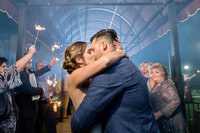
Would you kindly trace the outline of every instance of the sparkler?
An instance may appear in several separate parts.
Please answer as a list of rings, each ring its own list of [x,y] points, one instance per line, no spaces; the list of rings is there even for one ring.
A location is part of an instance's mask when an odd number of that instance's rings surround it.
[[[60,46],[55,42],[53,46],[52,47],[52,52],[56,49],[60,49]]]
[[[37,30],[36,39],[35,37],[34,45],[35,45],[38,38],[39,32],[40,31],[45,30],[45,27],[43,27],[39,25],[35,25],[35,29]]]
[[[47,84],[50,86],[52,86],[53,82],[51,80],[47,79]]]
[[[56,61],[59,61],[59,58],[56,58]]]

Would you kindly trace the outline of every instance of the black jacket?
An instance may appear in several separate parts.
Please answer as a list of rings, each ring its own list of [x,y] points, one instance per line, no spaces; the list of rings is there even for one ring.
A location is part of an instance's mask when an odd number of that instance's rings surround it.
[[[43,93],[43,92],[42,88],[36,87],[36,88],[31,86],[29,79],[29,75],[26,71],[22,71],[20,74],[20,77],[22,81],[22,85],[14,89],[16,93],[15,97],[17,105],[19,109],[19,119],[32,119],[36,117],[37,115],[37,101],[32,101],[32,96],[37,95],[42,95]],[[29,70],[30,73],[34,73],[36,78],[37,77],[40,76],[49,71],[50,71],[50,68],[47,66],[44,67],[44,68],[38,71],[33,71]]]

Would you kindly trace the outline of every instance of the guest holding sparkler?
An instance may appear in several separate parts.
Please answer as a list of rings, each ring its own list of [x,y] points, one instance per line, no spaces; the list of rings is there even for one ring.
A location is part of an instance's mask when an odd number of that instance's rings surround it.
[[[1,116],[0,121],[0,133],[15,133],[16,129],[16,119],[14,109],[13,95],[10,92],[10,90],[17,86],[18,86],[21,84],[20,75],[19,77],[19,72],[23,69],[25,65],[32,57],[35,54],[36,50],[34,45],[33,45],[29,48],[29,52],[24,57],[19,60],[13,65],[11,67],[7,68],[7,59],[6,59],[2,57],[0,59],[0,93],[2,93],[7,90],[10,98],[10,102],[12,103],[11,112],[9,116]]]
[[[55,116],[51,102],[52,102],[49,93],[49,87],[47,83],[47,80],[45,74],[41,75],[42,76],[37,77],[38,86],[43,88],[44,90],[44,95],[39,99],[38,104],[38,112],[37,116],[35,129],[35,133],[40,133],[42,129],[44,121],[48,131],[48,133],[56,133],[56,127]],[[45,67],[44,63],[40,61],[36,63],[36,70],[38,71]],[[51,67],[55,65],[56,63],[56,58],[53,58],[49,66],[47,67]]]

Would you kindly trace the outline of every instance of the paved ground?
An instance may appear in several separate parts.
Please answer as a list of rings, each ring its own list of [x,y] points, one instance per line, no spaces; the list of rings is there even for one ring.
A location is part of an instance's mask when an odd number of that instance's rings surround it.
[[[63,119],[63,122],[59,122],[57,125],[57,133],[71,133],[71,128],[70,124],[71,116],[66,117],[68,118]]]

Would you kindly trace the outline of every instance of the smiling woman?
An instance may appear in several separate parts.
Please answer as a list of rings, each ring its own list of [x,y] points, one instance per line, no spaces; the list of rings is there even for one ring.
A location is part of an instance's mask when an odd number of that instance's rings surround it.
[[[6,58],[2,57],[0,57],[0,72],[2,72],[7,69],[7,64],[8,60]]]
[[[200,24],[199,26],[200,16],[200,0],[141,0],[137,1],[133,0],[81,0],[35,0],[1,0],[0,9],[0,56],[5,57],[9,60],[8,67],[16,61],[16,54],[18,60],[23,54],[23,47],[28,43],[34,43],[34,39],[38,52],[33,58],[33,67],[37,61],[44,61],[45,63],[49,60],[55,57],[60,58],[60,62],[53,69],[49,75],[54,73],[57,77],[61,77],[61,66],[63,54],[66,47],[75,42],[80,40],[88,43],[91,36],[101,29],[113,28],[119,35],[119,39],[124,49],[129,56],[131,61],[138,66],[142,62],[147,60],[153,62],[159,62],[165,65],[169,71],[173,72],[171,79],[179,79],[173,81],[179,86],[178,90],[183,104],[184,99],[183,84],[180,79],[182,73],[181,66],[188,62],[192,68],[184,71],[185,73],[191,75],[199,69],[200,63],[197,57],[200,57],[199,46]],[[197,76],[191,80],[190,85],[193,95],[198,95],[200,86],[199,82],[200,76]],[[35,29],[34,25],[41,25],[45,27],[46,31],[40,31]],[[173,45],[179,46],[174,51],[171,49]],[[170,31],[178,31],[172,35]],[[87,64],[88,62],[82,59]],[[172,54],[175,56],[171,58]],[[180,57],[179,54],[178,49],[180,52]]]
[[[151,78],[155,83],[154,87],[150,90],[150,94],[151,100],[153,107],[155,119],[157,120],[161,133],[171,133],[169,132],[178,133],[187,133],[188,131],[187,125],[182,113],[182,111],[180,107],[180,99],[175,86],[174,85],[172,81],[168,80],[168,74],[166,68],[161,64],[157,63],[153,63],[150,67]]]
[[[0,122],[0,133],[15,133],[16,127],[16,123],[15,108],[13,100],[14,96],[13,89],[18,86],[22,84],[19,73],[20,72],[22,68],[23,69],[25,65],[32,57],[35,53],[36,51],[35,46],[31,46],[27,55],[26,55],[16,62],[17,63],[11,66],[12,67],[7,68],[7,59],[0,57],[0,92],[1,94],[0,96],[5,96],[7,97],[0,98],[0,106],[1,111]],[[4,105],[3,100],[8,101],[5,103],[9,103],[10,104],[5,104]],[[3,107],[7,105],[9,105],[9,109],[5,109],[7,108]],[[4,113],[5,111],[10,113]],[[6,92],[6,95],[1,95],[3,94],[5,94]],[[4,109],[6,110],[1,110]]]

